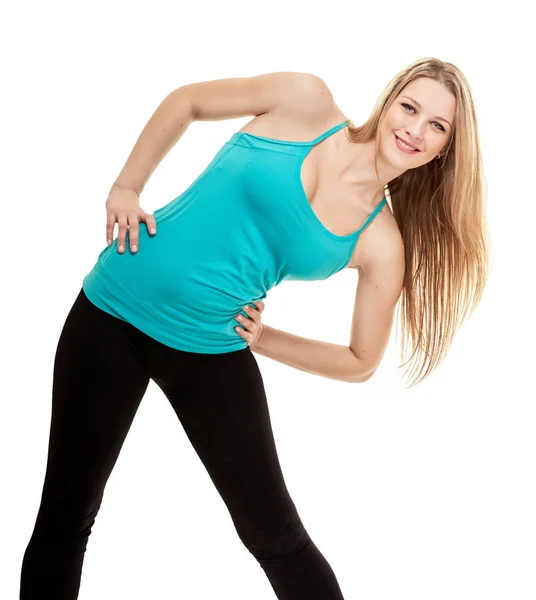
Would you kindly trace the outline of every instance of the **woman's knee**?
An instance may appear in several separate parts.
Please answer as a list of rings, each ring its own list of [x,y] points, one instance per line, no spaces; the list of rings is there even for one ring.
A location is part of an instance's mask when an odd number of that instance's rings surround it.
[[[91,507],[87,506],[80,508],[60,506],[56,507],[42,505],[37,516],[34,529],[34,535],[41,536],[63,538],[79,538],[86,538],[90,535],[98,513],[100,508],[100,502],[96,505]]]
[[[292,500],[284,486],[280,486],[276,489],[264,492],[248,503],[233,511],[232,516],[236,530],[245,547],[258,559],[274,559],[281,558],[298,553],[309,544],[310,539]]]
[[[298,553],[306,547],[309,543],[310,539],[300,519],[294,521],[290,521],[281,527],[271,526],[268,523],[264,524],[259,523],[250,525],[247,529],[242,528],[238,532],[241,540],[252,555],[261,560],[284,558]]]

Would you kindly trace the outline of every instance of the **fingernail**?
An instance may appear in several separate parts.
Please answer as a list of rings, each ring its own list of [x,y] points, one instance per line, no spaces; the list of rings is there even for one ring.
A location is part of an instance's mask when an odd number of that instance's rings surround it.
[[[119,252],[122,252],[124,248],[123,245],[120,245],[119,248]]]
[[[156,233],[156,229],[155,228],[151,228],[150,231],[152,234]]]
[[[137,251],[137,246],[135,245],[132,246],[132,251],[135,252]]]
[[[111,245],[112,244],[112,240],[110,239],[107,240],[108,245]]]

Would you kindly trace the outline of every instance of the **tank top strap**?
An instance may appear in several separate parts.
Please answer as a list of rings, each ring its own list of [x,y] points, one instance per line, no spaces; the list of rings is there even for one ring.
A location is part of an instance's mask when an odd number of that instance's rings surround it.
[[[380,201],[376,207],[366,220],[362,226],[356,233],[361,233],[367,226],[376,216],[381,210],[387,201],[385,195],[384,198]]]
[[[341,123],[337,125],[336,125],[316,138],[311,142],[310,141],[311,145],[315,145],[344,127],[350,121],[346,120]]]

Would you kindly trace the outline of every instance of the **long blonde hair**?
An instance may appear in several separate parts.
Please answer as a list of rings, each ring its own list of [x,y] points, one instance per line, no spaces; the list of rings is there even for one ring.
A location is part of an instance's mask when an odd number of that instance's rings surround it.
[[[455,65],[432,58],[423,58],[411,64],[392,79],[378,99],[368,120],[362,126],[356,126],[350,120],[347,136],[351,142],[368,142],[374,139],[377,158],[381,126],[386,112],[405,87],[417,78],[426,77],[438,82],[456,97],[454,129],[440,160],[435,159],[420,167],[408,170],[389,183],[386,192],[390,197],[393,212],[404,242],[406,271],[399,306],[402,328],[402,359],[406,355],[408,344],[412,347],[411,356],[401,367],[410,362],[410,376],[417,375],[409,387],[421,382],[438,366],[451,346],[454,337],[464,320],[470,316],[480,301],[489,274],[490,244],[486,218],[487,187],[483,168],[474,103],[468,81]]]

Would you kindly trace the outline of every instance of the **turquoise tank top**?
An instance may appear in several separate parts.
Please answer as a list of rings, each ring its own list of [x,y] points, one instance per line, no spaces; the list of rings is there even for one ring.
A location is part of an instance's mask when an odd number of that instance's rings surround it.
[[[138,253],[131,253],[127,232],[126,251],[122,254],[117,253],[117,238],[99,254],[96,264],[83,280],[83,290],[90,301],[104,311],[127,322],[162,344],[184,351],[212,354],[242,350],[248,344],[233,328],[239,324],[235,317],[239,313],[248,317],[242,307],[266,298],[268,290],[286,280],[324,280],[346,267],[360,234],[385,205],[386,197],[381,201],[359,230],[345,236],[335,235],[320,222],[309,203],[300,178],[301,163],[313,146],[348,124],[345,120],[310,142],[292,142],[237,132],[220,148],[208,166],[183,193],[153,213],[157,224],[157,234],[151,237],[144,223],[140,223]]]

